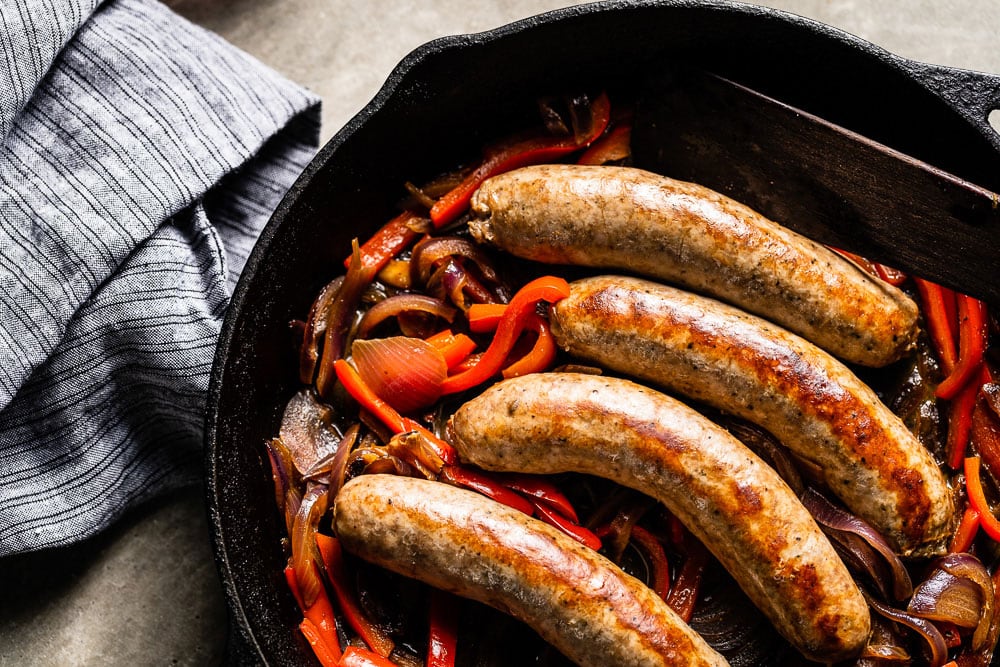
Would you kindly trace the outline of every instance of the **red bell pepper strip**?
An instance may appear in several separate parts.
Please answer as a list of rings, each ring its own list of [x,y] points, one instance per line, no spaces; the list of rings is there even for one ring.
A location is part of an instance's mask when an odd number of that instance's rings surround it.
[[[964,469],[966,480],[966,490],[970,505],[979,513],[980,525],[990,538],[1000,543],[1000,523],[987,502],[980,477],[980,460],[978,456],[965,458]]]
[[[298,585],[294,567],[290,563],[283,569],[287,584],[300,609],[304,609],[304,604]]]
[[[555,359],[557,352],[557,347],[547,320],[534,313],[528,313],[524,321],[524,329],[534,329],[537,333],[537,337],[530,351],[502,370],[502,375],[506,379],[543,371],[549,368]]]
[[[958,527],[949,545],[948,550],[949,553],[956,553],[965,552],[969,550],[980,527],[980,518],[979,513],[975,508],[970,505],[966,509]]]
[[[651,589],[666,601],[670,591],[669,563],[664,549],[659,540],[648,531],[640,526],[634,525],[631,531],[631,539],[637,543],[649,557],[653,579]]]
[[[371,649],[381,656],[386,657],[391,653],[395,645],[393,640],[365,616],[347,582],[341,547],[337,539],[317,532],[317,544],[323,559],[329,581],[337,599],[339,607],[348,623],[361,637]]]
[[[466,313],[470,330],[475,333],[486,333],[495,331],[501,319],[507,308],[507,304],[495,303],[477,303],[471,305]]]
[[[395,434],[416,430],[420,432],[434,449],[435,454],[445,463],[455,463],[457,455],[452,447],[416,421],[403,417],[399,413],[380,398],[367,386],[353,367],[345,359],[339,359],[333,364],[338,379],[346,390],[364,409],[373,414]]]
[[[299,626],[300,631],[310,644],[314,654],[323,667],[337,667],[339,663],[341,655],[339,646],[335,649],[331,648],[318,629],[309,618],[304,618]]]
[[[954,398],[977,373],[982,363],[986,345],[987,329],[986,307],[981,301],[965,295],[958,295],[959,334],[959,354],[957,363],[954,369],[937,388],[936,397],[947,400]]]
[[[907,279],[907,275],[899,270],[880,263],[876,263],[875,267],[879,277],[884,281],[896,287],[903,285]]]
[[[304,620],[309,622],[309,630],[314,631],[317,638],[323,644],[317,651],[317,643],[306,634],[308,639],[319,657],[319,650],[335,657],[333,665],[340,656],[340,646],[333,609],[325,590],[321,590],[312,605],[306,609],[304,605],[297,581],[297,577],[293,566],[288,565],[284,572],[288,585],[291,591],[304,615]],[[311,563],[315,576],[319,577],[318,568],[315,563]],[[305,635],[305,630],[300,627]]]
[[[531,499],[533,503],[542,503],[561,514],[572,522],[579,524],[578,515],[567,497],[551,482],[541,476],[522,474],[512,474],[504,477],[500,482],[505,486]]]
[[[948,406],[948,429],[946,444],[947,463],[955,471],[961,467],[972,432],[972,420],[976,402],[976,398],[980,388],[978,382],[968,382]]]
[[[442,395],[462,391],[482,383],[499,373],[517,338],[539,301],[553,303],[568,296],[570,292],[568,283],[564,279],[552,276],[544,276],[528,283],[514,295],[499,322],[495,336],[486,351],[475,366],[456,375],[450,376],[442,383]]]
[[[461,486],[480,493],[496,501],[529,515],[533,513],[533,506],[527,499],[507,488],[487,473],[459,466],[450,465],[443,468],[439,477],[452,485]]]
[[[954,294],[949,290],[929,281],[915,277],[914,280],[922,301],[924,314],[930,336],[946,376],[950,375],[954,369],[957,362],[957,355],[956,346],[952,330],[952,318],[949,314],[947,304],[948,300],[954,301]]]
[[[420,216],[411,211],[405,211],[386,223],[359,248],[363,265],[377,273],[385,267],[391,259],[404,250],[420,236],[421,232],[413,229],[414,223]],[[346,269],[350,266],[351,257],[347,257],[343,263]]]
[[[704,547],[686,535],[687,555],[683,563],[666,599],[667,604],[686,622],[690,621],[697,599],[703,576],[705,566],[708,560],[708,554]]]
[[[458,607],[456,599],[452,595],[437,589],[432,589],[430,595],[430,610],[428,651],[426,663],[426,667],[454,667],[457,647]]]
[[[578,158],[577,163],[581,165],[602,165],[608,162],[625,159],[630,156],[631,124],[623,123],[615,126],[602,137],[596,141]]]
[[[573,539],[596,551],[602,547],[602,540],[589,529],[570,521],[544,503],[532,500],[532,504],[540,519],[558,529]]]
[[[401,433],[407,431],[402,416],[373,392],[364,382],[358,373],[350,363],[343,359],[337,359],[334,364],[336,375],[346,391],[365,409],[374,415],[394,433]]]
[[[476,348],[476,343],[468,336],[462,333],[455,334],[450,330],[446,329],[425,339],[442,353],[449,371],[453,369],[467,358]]]
[[[602,93],[591,104],[591,125],[589,134],[583,138],[569,137],[540,136],[506,144],[490,149],[482,163],[465,177],[461,183],[439,199],[431,209],[430,216],[435,228],[439,228],[458,218],[468,207],[472,194],[489,177],[524,166],[550,162],[591,144],[603,134],[610,120],[610,103],[606,94]]]
[[[398,667],[395,663],[380,655],[371,651],[361,648],[353,646],[349,646],[344,652],[342,657],[339,663],[339,667]]]

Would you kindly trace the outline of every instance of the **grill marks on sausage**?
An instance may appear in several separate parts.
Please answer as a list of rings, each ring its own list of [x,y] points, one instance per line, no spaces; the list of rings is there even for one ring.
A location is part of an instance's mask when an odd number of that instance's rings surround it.
[[[878,528],[905,553],[940,550],[953,520],[953,505],[945,479],[929,454],[868,387],[839,362],[806,341],[770,323],[718,302],[644,280],[615,276],[588,278],[573,284],[571,296],[551,309],[552,328],[559,345],[574,355],[658,384],[750,420],[768,429],[798,455],[824,468],[831,488],[855,511]]]

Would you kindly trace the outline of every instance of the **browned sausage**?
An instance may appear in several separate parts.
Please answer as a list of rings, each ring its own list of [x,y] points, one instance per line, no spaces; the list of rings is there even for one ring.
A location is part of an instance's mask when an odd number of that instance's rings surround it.
[[[729,664],[693,631],[650,589],[595,552],[540,521],[473,492],[429,480],[383,475],[362,475],[345,484],[335,500],[334,528],[345,549],[364,559],[404,575],[484,603],[521,619],[578,665],[600,667],[615,665],[644,666],[716,666]]]
[[[500,382],[462,406],[451,419],[452,440],[462,459],[489,470],[537,473],[581,472],[607,478],[661,500],[710,550],[781,633],[808,658],[828,662],[856,656],[865,645],[871,627],[867,604],[843,563],[803,505],[778,474],[731,434],[679,401],[625,379],[567,373],[543,373]]]
[[[855,513],[877,528],[904,556],[923,556],[942,553],[954,522],[954,502],[948,483],[928,451],[872,391],[841,363],[809,342],[764,320],[717,301],[641,279],[603,275],[574,282],[569,296],[550,309],[552,329],[558,344],[573,355],[640,378],[747,419],[770,431],[794,453],[820,467],[831,490]]]
[[[899,359],[913,346],[917,331],[917,306],[896,287],[875,279],[834,252],[769,220],[745,206],[704,187],[629,168],[568,165],[545,165],[515,170],[487,180],[472,197],[472,235],[520,257],[548,263],[562,263],[625,270],[677,284],[736,305],[783,325],[849,362],[878,367]]]

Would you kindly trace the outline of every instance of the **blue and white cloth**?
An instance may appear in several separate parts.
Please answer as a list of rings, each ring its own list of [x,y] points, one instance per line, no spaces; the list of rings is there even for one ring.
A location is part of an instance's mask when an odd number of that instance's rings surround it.
[[[317,149],[320,105],[315,97],[207,31],[194,26],[153,0],[2,0],[0,10],[0,556],[71,543],[104,529],[130,505],[172,488],[200,481],[205,398],[215,345],[229,297],[253,242],[280,198]]]

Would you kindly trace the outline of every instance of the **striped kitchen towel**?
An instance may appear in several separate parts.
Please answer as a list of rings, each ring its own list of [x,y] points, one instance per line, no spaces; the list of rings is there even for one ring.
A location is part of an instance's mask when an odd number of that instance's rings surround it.
[[[280,197],[312,156],[318,144],[319,102],[315,97],[212,34],[194,26],[154,0],[3,0],[0,4],[0,290],[0,556],[71,543],[104,529],[129,506],[166,490],[200,481],[204,404],[216,339],[231,291],[255,239]]]

